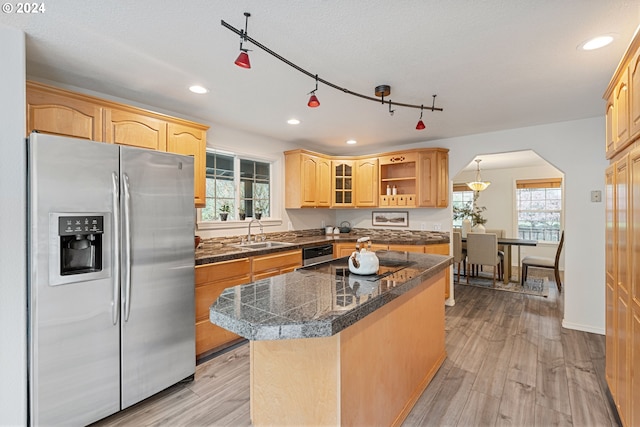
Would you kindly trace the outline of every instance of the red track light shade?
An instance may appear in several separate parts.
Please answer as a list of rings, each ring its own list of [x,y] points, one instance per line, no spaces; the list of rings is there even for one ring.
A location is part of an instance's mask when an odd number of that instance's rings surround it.
[[[426,127],[423,121],[421,120],[420,119],[416,126],[416,130],[424,130]]]
[[[320,106],[320,103],[317,97],[316,97],[315,93],[312,93],[309,99],[308,104],[309,107],[314,108]]]
[[[250,69],[251,67],[249,57],[247,52],[246,51],[242,51],[239,55],[235,61],[236,65],[242,68]]]

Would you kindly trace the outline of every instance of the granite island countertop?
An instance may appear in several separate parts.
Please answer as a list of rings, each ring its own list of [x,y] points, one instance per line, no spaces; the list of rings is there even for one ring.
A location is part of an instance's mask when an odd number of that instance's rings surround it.
[[[452,257],[448,256],[392,251],[377,251],[381,267],[375,276],[359,276],[348,273],[347,256],[311,266],[303,267],[293,272],[225,289],[210,308],[210,322],[250,340],[278,340],[332,336],[444,270],[452,264]]]
[[[299,232],[265,233],[267,241],[277,241],[290,243],[290,246],[257,250],[237,247],[243,236],[236,236],[220,238],[205,239],[197,248],[195,254],[195,265],[201,265],[224,261],[297,249],[325,243],[335,243],[354,242],[354,250],[356,240],[361,237],[367,236],[371,238],[372,243],[408,245],[418,245],[441,244],[450,242],[448,233],[430,231],[375,229],[354,228],[350,233],[345,233],[325,235],[323,230],[306,230]]]

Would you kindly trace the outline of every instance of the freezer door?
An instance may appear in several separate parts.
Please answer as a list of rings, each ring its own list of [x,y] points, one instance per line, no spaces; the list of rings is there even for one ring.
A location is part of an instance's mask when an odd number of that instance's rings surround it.
[[[123,217],[122,290],[122,405],[123,409],[195,373],[194,288],[194,243],[195,211],[193,197],[193,158],[127,147],[121,147],[121,197]]]
[[[29,370],[30,424],[35,425],[85,425],[119,411],[119,326],[117,322],[117,295],[113,294],[117,278],[113,273],[114,243],[112,177],[118,170],[118,148],[112,145],[41,134],[32,134],[28,142],[29,236],[29,280],[28,284],[29,340]],[[58,219],[61,213],[66,215],[81,214],[104,217],[100,273],[76,274],[72,280],[62,281],[54,277],[59,270],[60,255],[50,256],[52,251],[60,251],[56,246]]]

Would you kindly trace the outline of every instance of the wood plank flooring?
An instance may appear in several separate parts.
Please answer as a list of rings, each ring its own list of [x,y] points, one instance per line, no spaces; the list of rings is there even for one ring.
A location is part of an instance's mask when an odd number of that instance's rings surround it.
[[[562,299],[553,283],[548,298],[459,285],[455,289],[455,306],[446,308],[446,342],[448,357],[405,421],[404,426],[618,426],[618,421],[610,403],[604,378],[604,336],[561,328]],[[249,351],[246,343],[197,366],[195,381],[176,385],[137,405],[99,422],[95,426],[250,426],[249,403]]]

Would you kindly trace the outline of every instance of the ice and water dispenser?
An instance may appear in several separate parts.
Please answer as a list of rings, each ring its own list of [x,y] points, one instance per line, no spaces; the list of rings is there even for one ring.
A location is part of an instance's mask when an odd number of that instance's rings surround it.
[[[103,264],[105,258],[103,255],[107,249],[107,239],[105,235],[106,214],[58,214],[52,214],[50,226],[50,284],[55,285],[90,280],[103,277],[107,277],[109,273]]]
[[[62,276],[100,271],[102,268],[102,235],[104,231],[104,218],[101,216],[59,216],[58,233],[60,240],[60,275]]]

